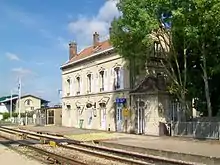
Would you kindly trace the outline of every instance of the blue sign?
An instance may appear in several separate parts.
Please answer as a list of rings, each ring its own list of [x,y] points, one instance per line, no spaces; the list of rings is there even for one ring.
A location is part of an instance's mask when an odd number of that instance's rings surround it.
[[[116,103],[125,103],[126,102],[126,98],[116,98]]]

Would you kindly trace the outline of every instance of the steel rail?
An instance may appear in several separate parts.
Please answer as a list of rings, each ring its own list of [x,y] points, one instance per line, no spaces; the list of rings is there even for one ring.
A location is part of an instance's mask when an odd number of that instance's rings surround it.
[[[64,148],[77,150],[78,151],[86,153],[91,155],[95,155],[99,157],[108,159],[121,161],[129,163],[133,163],[141,165],[147,165],[157,163],[165,163],[171,165],[199,165],[199,163],[189,162],[173,159],[171,159],[163,157],[150,155],[132,152],[128,152],[128,151],[111,148],[104,147],[100,146],[96,146],[87,144],[80,143],[73,140],[70,140],[71,144],[64,144],[60,143],[56,143],[56,145]],[[48,139],[52,141],[57,141],[56,136],[53,135],[54,138],[45,136],[45,135],[40,134],[40,135],[25,131],[12,129],[12,128],[0,127],[0,131],[6,131],[11,130],[8,132],[14,132],[28,134],[32,136],[36,136],[39,138],[43,138]],[[63,140],[65,143],[65,138]],[[66,140],[69,141],[67,138]],[[132,158],[133,160],[129,159]]]
[[[82,162],[69,157],[66,157],[49,151],[36,147],[30,145],[30,142],[27,143],[19,141],[6,137],[2,135],[0,135],[0,137],[1,137],[8,140],[13,141],[30,149],[37,152],[38,153],[45,155],[43,156],[48,156],[48,161],[50,157],[51,158],[58,163],[64,164],[63,163],[71,165],[89,165],[87,164]]]

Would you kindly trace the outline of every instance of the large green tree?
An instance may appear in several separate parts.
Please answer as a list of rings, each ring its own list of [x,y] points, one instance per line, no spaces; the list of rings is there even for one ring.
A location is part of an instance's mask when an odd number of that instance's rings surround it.
[[[219,72],[219,50],[220,32],[219,28],[220,22],[219,8],[220,0],[172,0],[119,0],[117,5],[122,14],[121,16],[113,21],[112,26],[111,40],[118,53],[131,62],[132,70],[134,73],[139,67],[144,65],[149,58],[151,53],[153,42],[158,41],[162,46],[162,52],[165,59],[160,61],[172,83],[170,84],[169,89],[170,93],[174,94],[181,102],[186,110],[187,108],[186,99],[195,97],[202,101],[205,95],[209,117],[212,115],[212,109],[210,95],[210,84],[216,84],[212,82],[212,77],[216,77]],[[167,25],[168,22],[171,23],[171,27],[167,28],[162,25]],[[212,86],[212,90],[216,92],[216,87]],[[202,88],[204,92],[200,92]]]

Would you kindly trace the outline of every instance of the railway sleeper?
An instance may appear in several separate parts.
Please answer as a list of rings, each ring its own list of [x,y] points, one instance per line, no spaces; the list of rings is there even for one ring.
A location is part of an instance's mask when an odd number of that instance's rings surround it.
[[[49,163],[52,164],[60,164],[62,163],[57,160],[49,156],[47,157],[47,161],[51,162]]]

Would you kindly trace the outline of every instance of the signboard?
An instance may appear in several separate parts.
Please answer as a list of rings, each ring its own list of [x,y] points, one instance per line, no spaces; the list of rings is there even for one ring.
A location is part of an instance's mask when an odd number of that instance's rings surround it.
[[[123,108],[123,115],[124,117],[128,117],[129,115],[129,109],[125,108],[124,110]]]
[[[126,98],[116,98],[116,103],[125,103],[126,102]]]

